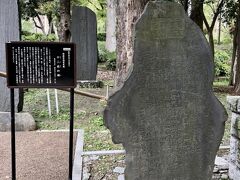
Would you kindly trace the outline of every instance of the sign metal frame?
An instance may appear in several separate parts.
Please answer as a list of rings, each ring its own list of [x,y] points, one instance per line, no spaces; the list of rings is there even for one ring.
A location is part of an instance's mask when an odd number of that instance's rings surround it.
[[[6,43],[6,47],[7,75],[7,85],[10,90],[10,94],[11,114],[11,151],[12,173],[12,180],[16,180],[16,144],[15,123],[15,106],[14,89],[17,88],[70,88],[70,111],[69,132],[69,167],[68,180],[72,180],[73,162],[73,140],[74,118],[74,89],[76,86],[76,51],[75,44],[73,43],[68,43],[46,42],[26,42],[18,41],[20,42],[15,42]],[[51,46],[62,47],[65,45],[71,46],[73,50],[73,54],[72,59],[73,64],[72,67],[74,71],[73,76],[73,84],[64,86],[65,85],[58,85],[57,83],[53,84],[40,84],[36,85],[32,84],[27,84],[21,85],[17,84],[15,85],[11,85],[10,80],[10,76],[12,72],[10,70],[9,65],[9,61],[13,59],[9,59],[10,45],[12,43],[12,45],[30,46]]]
[[[12,88],[75,88],[77,83],[76,76],[76,46],[74,43],[46,42],[28,42],[18,41],[14,41],[12,42],[6,43],[6,57],[7,61],[6,63],[7,81],[7,87]],[[71,85],[66,85],[56,82],[58,83],[48,83],[50,84],[42,83],[38,83],[33,84],[27,83],[23,84],[14,82],[9,78],[13,78],[12,77],[16,78],[16,72],[11,69],[13,65],[12,60],[11,53],[12,55],[12,47],[47,47],[56,52],[57,51],[61,51],[60,53],[64,52],[60,49],[65,47],[70,48],[74,51],[73,52],[70,57],[74,59],[70,62],[74,65],[72,66],[71,67],[73,82]]]

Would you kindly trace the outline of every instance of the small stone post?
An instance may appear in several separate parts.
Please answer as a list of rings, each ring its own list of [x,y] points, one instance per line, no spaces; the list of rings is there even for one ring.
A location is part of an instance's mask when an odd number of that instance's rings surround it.
[[[239,180],[240,176],[240,96],[228,96],[227,98],[228,108],[232,111],[231,122],[231,130],[230,147],[229,166],[229,175],[230,179],[235,180]]]

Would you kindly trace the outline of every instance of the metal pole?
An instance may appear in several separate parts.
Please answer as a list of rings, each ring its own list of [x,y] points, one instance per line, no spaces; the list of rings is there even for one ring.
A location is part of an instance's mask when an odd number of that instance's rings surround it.
[[[55,94],[55,103],[56,109],[56,113],[59,114],[59,107],[58,98],[58,94],[57,89],[54,90]]]
[[[107,85],[107,87],[106,98],[108,101],[109,97],[109,85]]]
[[[47,94],[48,108],[49,116],[50,118],[52,114],[51,111],[51,106],[50,93],[49,89],[47,89]]]
[[[73,137],[74,121],[74,88],[71,88],[70,91],[70,126],[69,143],[69,180],[72,180],[72,176],[73,160]]]
[[[12,158],[12,180],[16,180],[16,152],[15,145],[16,147],[15,142],[15,110],[14,93],[14,88],[11,88],[10,90],[10,94],[11,110],[11,142]]]

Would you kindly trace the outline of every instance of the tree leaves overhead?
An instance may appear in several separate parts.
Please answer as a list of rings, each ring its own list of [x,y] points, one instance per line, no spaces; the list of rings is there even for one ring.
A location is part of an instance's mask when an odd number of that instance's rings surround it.
[[[45,14],[45,12],[43,13],[40,9],[41,5],[47,3],[47,2],[51,2],[54,0],[37,0],[39,1],[33,0],[20,0],[19,3],[20,1],[20,6],[21,10],[22,18],[27,20],[32,17],[34,18],[35,17],[39,14],[41,15]]]
[[[23,19],[28,20],[29,18],[33,18],[37,16],[38,15],[47,15],[48,17],[52,16],[53,19],[57,17],[58,20],[60,16],[59,13],[59,0],[20,0],[20,5],[22,17]],[[71,5],[74,6],[78,5],[82,6],[86,6],[93,10],[97,15],[99,17],[106,17],[106,4],[107,6],[106,0],[71,0]]]
[[[236,22],[237,16],[238,6],[238,2],[235,0],[227,0],[226,4],[225,5],[223,16],[224,18],[224,22],[225,22],[230,25]]]
[[[46,15],[50,23],[51,22],[53,21],[56,27],[58,27],[60,20],[60,5],[59,0],[19,0],[20,4],[21,13],[22,19],[27,20],[32,19],[34,22],[36,27],[41,29],[45,29],[35,22],[35,18],[39,19],[39,15]],[[100,30],[101,32],[105,28],[104,21],[105,23],[107,5],[106,0],[71,0],[71,6],[85,6],[89,8],[95,12],[98,18],[98,29],[102,29]]]

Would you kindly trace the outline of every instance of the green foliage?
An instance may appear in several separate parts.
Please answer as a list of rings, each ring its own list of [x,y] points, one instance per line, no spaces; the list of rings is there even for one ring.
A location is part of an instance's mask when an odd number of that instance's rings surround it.
[[[99,55],[98,62],[102,63],[105,62],[107,70],[112,70],[113,72],[116,68],[116,53],[114,52],[108,52],[105,47],[105,42],[98,42]]]
[[[52,119],[58,121],[69,121],[70,119],[70,113],[68,109],[63,109],[65,110],[60,110],[59,114],[55,114],[51,116]],[[82,115],[78,113],[75,113],[74,118],[76,119],[80,117]]]
[[[106,62],[107,60],[106,56],[107,52],[108,51],[103,50],[99,50],[99,55],[98,62],[103,63],[101,62]]]
[[[37,0],[39,1],[33,0],[20,0],[19,3],[21,11],[22,18],[26,20],[29,20],[29,18],[34,17],[35,17],[39,14],[41,13],[39,12],[38,11],[40,5],[45,3],[50,0]]]
[[[229,0],[225,3],[224,14],[223,12],[224,22],[229,24],[230,25],[234,22],[235,22],[237,18],[238,4],[236,0]]]
[[[32,112],[35,117],[40,118],[44,118],[49,117],[49,114],[47,110],[45,109],[41,110],[35,109],[34,108]]]
[[[106,65],[107,70],[109,70],[114,71],[116,68],[116,53],[114,52],[110,53],[109,51],[106,55],[106,60],[107,58]]]
[[[229,76],[230,74],[230,69],[231,71],[230,64],[230,55],[225,51],[224,51],[218,50],[220,51],[216,51],[215,56],[215,76]]]
[[[229,78],[225,78],[224,76],[224,78],[220,77],[219,78],[215,78],[215,82],[214,80],[213,84],[215,87],[218,86],[223,86],[228,87],[229,83]]]
[[[27,20],[32,19],[36,17],[39,18],[39,15],[46,15],[49,21],[49,23],[53,22],[57,28],[58,28],[60,20],[60,16],[59,12],[60,6],[59,0],[20,0],[20,6],[22,19]],[[107,5],[106,0],[71,0],[71,5],[74,6],[85,6],[89,8],[96,13],[98,22],[98,32],[105,32],[106,26],[105,28],[106,22],[106,13]],[[35,23],[35,26],[39,28],[40,26]]]
[[[22,36],[22,40],[25,41],[56,41],[56,37],[55,34],[43,35],[45,34],[35,33],[31,33],[24,31]]]
[[[104,126],[103,119],[103,117],[101,116],[95,116],[97,117],[93,117],[91,120],[91,122],[94,126],[98,127],[100,127]]]
[[[106,41],[106,33],[98,33],[97,36],[97,40],[100,41]]]

